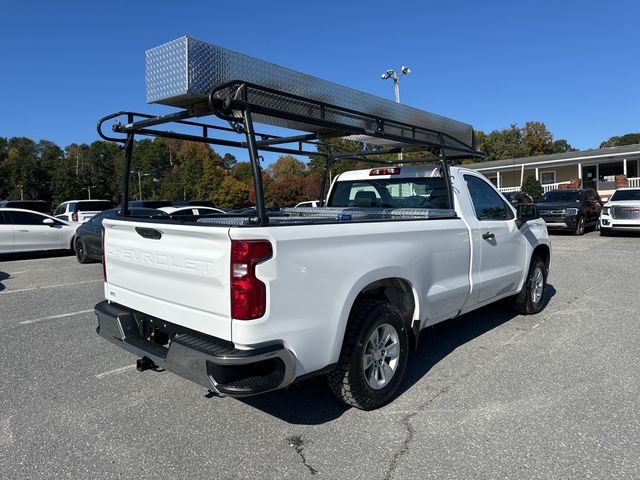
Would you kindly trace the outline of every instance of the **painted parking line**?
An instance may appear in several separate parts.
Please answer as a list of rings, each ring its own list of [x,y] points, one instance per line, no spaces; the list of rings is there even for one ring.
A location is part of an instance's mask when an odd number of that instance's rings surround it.
[[[117,368],[106,372],[100,373],[95,375],[96,378],[100,379],[108,376],[115,375],[131,370],[136,368],[136,365],[128,365],[128,366]]]
[[[61,287],[70,286],[89,283],[104,282],[104,279],[94,279],[96,280],[91,280],[76,282],[61,284],[41,286],[42,287],[36,287],[20,289],[12,290],[5,290],[0,292],[0,295],[8,295],[8,294],[24,292],[45,289]]]
[[[70,317],[82,314],[89,313],[95,311],[92,309],[84,310],[73,312],[63,314],[55,315],[34,319],[18,322],[19,324],[24,325],[36,323],[44,321]]]
[[[83,265],[77,265],[75,266],[68,266],[58,267],[43,269],[36,269],[23,271],[11,272],[11,275],[17,275],[35,273],[39,273],[53,271],[76,269],[87,268]]]

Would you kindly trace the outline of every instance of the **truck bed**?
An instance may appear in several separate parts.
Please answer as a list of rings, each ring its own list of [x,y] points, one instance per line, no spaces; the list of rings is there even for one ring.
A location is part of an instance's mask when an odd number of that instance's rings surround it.
[[[276,212],[272,212],[269,216],[269,224],[274,225],[289,225],[339,223],[354,221],[415,220],[455,218],[456,214],[455,210],[449,209],[407,209],[371,208],[316,207],[298,207],[294,208],[283,208]],[[242,215],[212,215],[195,219],[197,224],[247,226],[252,224],[250,216]]]

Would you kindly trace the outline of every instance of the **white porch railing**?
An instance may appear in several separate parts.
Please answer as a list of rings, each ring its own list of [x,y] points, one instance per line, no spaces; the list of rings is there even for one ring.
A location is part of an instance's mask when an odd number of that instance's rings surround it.
[[[571,183],[566,181],[564,182],[560,182],[542,185],[543,191],[545,193],[551,190],[558,189],[560,185]],[[640,177],[628,177],[628,183],[629,187],[640,188]],[[518,191],[522,190],[520,186],[514,187],[502,187],[498,189],[500,192],[505,193]]]
[[[547,191],[558,189],[560,185],[564,184],[568,184],[571,182],[566,181],[564,182],[559,182],[547,184],[542,184],[543,192],[549,192]]]

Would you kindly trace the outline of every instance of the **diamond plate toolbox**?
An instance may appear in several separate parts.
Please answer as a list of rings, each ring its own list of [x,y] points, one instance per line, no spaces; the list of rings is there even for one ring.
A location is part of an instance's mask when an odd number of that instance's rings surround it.
[[[239,81],[250,83],[332,105],[444,133],[467,145],[473,145],[473,130],[470,125],[438,115],[423,111],[277,65],[185,36],[146,51],[146,70],[147,102],[185,108],[206,100],[210,91],[228,82]],[[282,127],[300,128],[301,124],[270,117],[260,116],[256,121]],[[277,108],[297,113],[309,108],[298,101],[291,101],[286,104],[278,103]],[[266,106],[274,106],[272,97],[264,96],[260,100]],[[352,124],[357,121],[344,115],[336,120]],[[318,131],[318,127],[302,125],[305,130]],[[372,125],[358,125],[368,129]]]

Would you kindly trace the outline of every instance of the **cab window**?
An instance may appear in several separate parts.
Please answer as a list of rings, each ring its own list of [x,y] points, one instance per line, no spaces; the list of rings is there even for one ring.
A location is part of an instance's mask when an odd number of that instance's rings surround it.
[[[479,178],[471,175],[465,175],[464,177],[467,184],[470,195],[475,211],[477,219],[481,221],[490,220],[509,220],[514,218],[513,212],[502,199],[498,193],[486,182]]]

